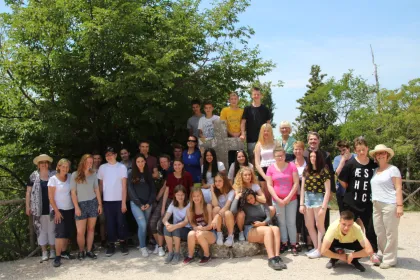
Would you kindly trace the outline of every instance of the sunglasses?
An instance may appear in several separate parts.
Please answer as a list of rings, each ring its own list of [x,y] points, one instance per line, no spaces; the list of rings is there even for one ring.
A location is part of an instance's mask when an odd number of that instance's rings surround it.
[[[186,141],[189,142],[196,143],[198,141],[194,140],[189,139],[189,140]]]
[[[47,164],[50,162],[46,161],[40,161],[37,163],[42,164]]]

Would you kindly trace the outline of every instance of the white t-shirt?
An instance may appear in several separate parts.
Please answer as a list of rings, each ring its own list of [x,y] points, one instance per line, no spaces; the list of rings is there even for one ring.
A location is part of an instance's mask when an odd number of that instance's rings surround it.
[[[232,163],[229,169],[228,174],[228,179],[232,180],[236,179],[234,177],[235,167],[235,163]],[[253,168],[254,168],[252,163],[249,163],[248,166],[250,168],[253,170]]]
[[[227,201],[233,201],[233,200],[235,196],[235,192],[236,191],[232,190],[227,194],[225,195],[223,194],[218,197],[218,199],[219,207],[222,208],[226,205]]]
[[[212,201],[210,188],[206,189],[203,188],[202,191],[205,201],[207,204],[211,204],[211,200]],[[214,179],[211,172],[206,172],[207,185],[208,184],[214,184]],[[217,163],[219,173],[220,171],[225,171],[225,167],[222,161]],[[201,167],[201,171],[203,172],[203,164]]]
[[[183,221],[187,215],[187,210],[189,209],[190,205],[188,202],[187,206],[181,209],[177,207],[174,206],[173,203],[171,203],[168,208],[166,212],[169,213],[171,213],[173,217],[173,223],[174,225],[179,223]],[[190,225],[188,224],[184,227],[190,227]]]
[[[371,180],[372,197],[372,201],[379,201],[385,203],[392,204],[396,204],[396,192],[395,187],[392,180],[392,177],[401,178],[401,174],[398,168],[392,165],[391,164],[388,168],[379,174],[376,173],[378,169],[375,169],[374,174]]]
[[[122,179],[127,177],[127,169],[124,164],[117,162],[116,164],[112,165],[108,163],[101,165],[98,171],[97,175],[98,179],[103,181],[103,201],[122,201]]]
[[[74,206],[71,197],[71,193],[70,182],[71,174],[67,174],[67,179],[64,183],[56,177],[56,175],[52,176],[49,180],[48,183],[48,187],[56,187],[54,199],[59,210],[69,210],[74,208]],[[52,211],[52,206],[51,209]]]
[[[210,139],[214,138],[214,130],[213,121],[221,119],[220,118],[220,117],[216,115],[213,115],[210,119],[206,118],[206,116],[201,117],[198,124],[198,129],[202,131],[204,137],[208,139]]]
[[[259,185],[257,184],[253,184],[252,183],[251,188],[254,192],[257,192],[261,189]]]

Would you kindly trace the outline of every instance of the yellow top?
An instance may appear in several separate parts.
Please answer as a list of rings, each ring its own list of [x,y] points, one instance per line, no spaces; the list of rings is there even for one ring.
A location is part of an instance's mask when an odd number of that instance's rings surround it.
[[[330,225],[324,237],[324,240],[326,240],[332,243],[336,238],[340,243],[352,243],[356,241],[356,240],[360,242],[361,243],[363,242],[365,238],[363,233],[359,225],[354,222],[348,233],[345,235],[343,235],[340,229],[340,219],[339,219],[330,224]]]
[[[241,108],[233,109],[230,107],[224,107],[221,112],[220,119],[226,121],[227,125],[227,129],[229,133],[240,133],[241,131],[241,121],[244,109]]]

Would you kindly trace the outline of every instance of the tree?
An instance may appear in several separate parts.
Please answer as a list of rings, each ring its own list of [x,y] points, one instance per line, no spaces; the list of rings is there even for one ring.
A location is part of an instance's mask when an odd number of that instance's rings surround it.
[[[80,155],[95,150],[103,150],[106,145],[113,145],[117,148],[124,146],[133,151],[137,149],[138,141],[142,139],[151,140],[151,153],[169,152],[170,143],[184,141],[187,134],[185,124],[191,113],[189,109],[190,100],[211,98],[219,109],[226,103],[226,93],[233,89],[245,90],[253,82],[273,68],[274,64],[261,58],[259,48],[248,46],[248,40],[254,33],[253,28],[241,26],[238,17],[250,4],[247,0],[216,0],[210,8],[201,9],[199,0],[170,1],[166,0],[64,1],[49,0],[43,1],[12,1],[7,1],[12,10],[11,14],[2,13],[0,17],[0,137],[0,162],[23,178],[27,178],[33,167],[31,160],[37,153],[48,153],[56,159],[67,156],[72,162],[74,167]],[[18,196],[23,197],[23,188]]]
[[[303,97],[297,100],[299,104],[298,109],[300,110],[300,114],[296,121],[295,126],[297,126],[297,130],[296,135],[297,139],[305,141],[307,135],[309,131],[314,131],[318,132],[321,138],[321,146],[327,150],[331,150],[336,133],[336,128],[334,125],[337,119],[337,114],[334,108],[330,91],[330,87],[324,84],[323,80],[326,76],[326,74],[321,74],[321,68],[317,65],[312,65],[310,73],[311,77],[307,86],[308,90]]]

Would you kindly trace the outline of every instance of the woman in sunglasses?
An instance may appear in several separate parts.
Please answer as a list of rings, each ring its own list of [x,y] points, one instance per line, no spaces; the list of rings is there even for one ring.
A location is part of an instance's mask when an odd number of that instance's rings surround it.
[[[193,179],[193,183],[198,185],[199,187],[201,184],[201,168],[202,160],[200,151],[197,146],[198,146],[198,140],[196,136],[192,135],[188,137],[187,144],[188,148],[182,152],[182,159],[184,163],[184,169],[191,174]]]

